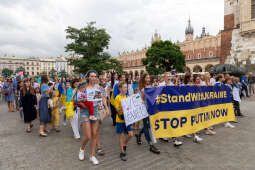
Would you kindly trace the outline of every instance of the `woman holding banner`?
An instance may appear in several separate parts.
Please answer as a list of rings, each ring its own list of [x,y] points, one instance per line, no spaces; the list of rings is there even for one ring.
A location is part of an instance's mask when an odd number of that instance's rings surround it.
[[[139,133],[135,135],[137,139],[137,144],[140,145],[142,144],[141,140],[141,136],[143,132],[146,140],[149,145],[149,150],[153,153],[160,154],[160,150],[154,145],[153,145],[150,134],[150,124],[149,117],[143,119],[143,127]],[[145,101],[144,102],[146,106],[146,102],[144,93],[144,89],[147,88],[151,88],[151,80],[149,75],[148,74],[144,74],[141,79],[139,83],[139,92],[143,101]]]
[[[200,81],[201,81],[199,76],[195,77],[190,73],[186,73],[184,79],[184,85],[186,86],[197,85],[195,84],[199,85],[198,84],[200,85]],[[193,141],[196,143],[198,143],[202,141],[203,139],[200,137],[195,133],[191,134],[193,135]],[[190,134],[188,135],[184,135],[187,137],[192,137]]]
[[[178,86],[178,78],[176,77],[172,78],[170,73],[168,72],[167,71],[164,75],[164,81],[160,83],[159,84],[160,87],[171,86]],[[178,139],[174,137],[173,140],[174,146],[179,146],[183,144],[181,141],[177,140]],[[169,139],[167,138],[160,138],[161,141],[165,142],[169,142]],[[173,79],[174,83],[172,81]]]
[[[224,78],[223,74],[219,74],[216,78],[216,81],[215,86],[221,86],[225,84],[223,84]],[[225,122],[225,127],[230,128],[234,128],[236,127],[229,122],[227,122],[226,124]]]
[[[201,81],[201,79],[198,75],[195,79],[195,85],[198,86],[210,86],[211,84],[209,80],[211,79],[206,75],[204,75],[204,80],[206,81]],[[206,130],[205,133],[207,135],[214,135],[217,133],[212,130],[214,128],[210,127],[208,128],[204,129]]]

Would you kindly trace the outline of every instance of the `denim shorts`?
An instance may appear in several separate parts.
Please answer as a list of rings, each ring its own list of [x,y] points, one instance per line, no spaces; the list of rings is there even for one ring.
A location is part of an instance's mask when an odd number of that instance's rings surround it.
[[[89,117],[90,116],[89,113],[89,109],[85,108],[81,109],[80,110],[80,121],[81,123],[86,122],[92,122],[96,120],[90,120]],[[99,121],[100,119],[100,115],[97,107],[94,107],[94,116],[98,119],[95,121]]]
[[[121,134],[125,132],[125,131],[129,132],[134,130],[130,127],[132,126],[130,125],[126,127],[125,123],[116,123],[116,132],[117,134]]]

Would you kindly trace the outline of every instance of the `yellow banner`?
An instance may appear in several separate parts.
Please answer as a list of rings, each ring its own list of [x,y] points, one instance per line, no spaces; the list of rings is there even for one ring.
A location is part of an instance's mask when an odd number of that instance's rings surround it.
[[[225,104],[211,105],[206,107],[202,107],[194,109],[186,110],[173,111],[159,112],[156,114],[150,116],[150,121],[156,138],[163,138],[183,136],[189,134],[191,134],[204,129],[213,125],[230,121],[235,121],[235,116],[233,107],[233,103],[227,103]]]

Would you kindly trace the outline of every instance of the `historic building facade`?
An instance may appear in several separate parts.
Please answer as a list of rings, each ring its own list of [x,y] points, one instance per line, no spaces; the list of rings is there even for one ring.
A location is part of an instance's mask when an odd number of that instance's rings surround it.
[[[122,62],[123,66],[123,70],[127,73],[133,76],[138,75],[139,75],[145,72],[145,67],[142,62],[142,59],[146,57],[146,53],[148,49],[149,48],[145,47],[140,50],[133,51],[133,50],[129,52],[127,51],[125,51],[121,53],[119,53],[117,59]],[[155,33],[152,37],[151,41],[151,45],[153,43],[161,40],[161,36],[156,32]]]
[[[222,49],[224,49],[222,56],[222,62],[239,65],[247,68],[251,72],[255,73],[255,0],[224,0],[224,29],[222,32]]]
[[[49,73],[53,68],[58,73],[62,71],[64,71],[68,74],[73,74],[74,67],[68,64],[67,59],[69,57],[65,57],[61,56],[57,58],[50,57],[42,58],[29,57],[25,58],[20,57],[16,57],[12,56],[14,57],[0,57],[0,74],[4,68],[7,68],[14,71],[15,72],[17,68],[22,67],[25,69],[25,73],[30,76],[37,76],[41,74],[41,73],[45,73],[49,74]],[[68,56],[70,57],[74,57],[73,54],[72,56]]]
[[[215,36],[210,35],[210,34],[205,32],[205,27],[202,28],[202,33],[194,38],[194,31],[189,18],[188,25],[185,30],[185,40],[182,42],[177,42],[177,45],[179,45],[183,54],[186,56],[186,70],[184,71],[197,72],[209,72],[211,67],[215,65],[220,63],[221,51],[221,35],[220,33]]]
[[[205,32],[205,27],[203,27],[201,35],[194,37],[194,30],[191,24],[191,22],[189,19],[185,32],[185,40],[182,42],[176,42],[176,44],[180,46],[182,52],[186,57],[186,71],[195,72],[208,72],[212,66],[220,63],[221,53],[221,35],[220,33],[215,36],[212,36]],[[142,59],[146,57],[146,52],[148,48],[146,46],[144,49],[128,52],[124,51],[118,55],[117,59],[123,63],[124,71],[133,76],[145,72],[145,68],[142,63]],[[161,40],[161,36],[157,32],[152,36],[151,44]]]

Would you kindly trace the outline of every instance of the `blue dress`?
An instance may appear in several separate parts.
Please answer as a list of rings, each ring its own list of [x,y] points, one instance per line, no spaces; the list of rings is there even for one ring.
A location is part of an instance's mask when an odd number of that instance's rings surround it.
[[[8,93],[9,94],[5,95],[5,101],[8,102],[13,102],[15,100],[14,95],[15,91],[14,84],[12,83],[8,84],[10,83],[5,83],[3,89],[5,92],[7,89]]]
[[[49,90],[49,88],[47,84],[42,84],[41,87],[41,95],[42,93],[39,103],[39,109],[40,119],[40,123],[50,123],[51,121],[51,112],[49,108],[48,107],[48,102],[49,96],[44,94],[44,92]]]

